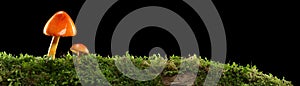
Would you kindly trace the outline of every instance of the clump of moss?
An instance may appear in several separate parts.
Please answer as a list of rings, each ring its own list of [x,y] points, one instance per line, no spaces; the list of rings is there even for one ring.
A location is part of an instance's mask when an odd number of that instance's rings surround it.
[[[192,68],[196,66],[200,70],[196,71],[197,74],[196,81],[191,84],[198,85],[203,85],[207,77],[208,71],[212,71],[209,66],[222,67],[221,76],[217,85],[220,86],[234,86],[238,85],[249,86],[267,86],[271,85],[280,86],[293,86],[291,82],[284,79],[280,79],[275,76],[271,74],[265,74],[252,65],[242,66],[235,63],[227,64],[223,64],[211,61],[208,60],[199,56],[192,58],[181,59],[181,57],[177,56],[173,56],[165,63],[165,67],[162,72],[155,79],[147,81],[142,81],[130,79],[126,75],[119,71],[115,64],[116,57],[121,57],[119,56],[107,57],[103,57],[99,55],[93,54],[88,55],[80,57],[80,60],[72,60],[74,59],[78,59],[77,57],[70,54],[63,57],[52,60],[45,56],[34,56],[26,54],[21,54],[17,56],[12,55],[4,52],[0,52],[0,84],[3,85],[63,85],[80,86],[84,83],[89,83],[90,85],[99,83],[103,84],[103,80],[99,79],[98,74],[102,73],[105,77],[107,81],[112,85],[148,85],[163,86],[172,84],[182,84],[179,82],[174,82],[175,77],[186,77],[184,79],[189,76],[192,76],[192,73],[180,72],[180,66],[183,62],[187,62],[190,66]],[[155,60],[149,61],[148,57],[136,57],[128,55],[125,55],[125,57],[129,58],[136,67],[140,69],[144,69],[149,68],[150,65],[154,66],[158,66],[156,61],[161,61],[159,60]],[[90,71],[79,70],[75,68],[83,68],[86,70],[94,70]],[[184,70],[194,71],[188,67]],[[79,78],[78,74],[82,74],[80,76],[84,78],[83,80]],[[150,69],[155,71],[157,69]],[[92,77],[87,75],[94,75]],[[86,65],[90,65],[87,68]],[[155,56],[159,58],[159,56]],[[129,71],[129,75],[131,74]],[[73,62],[78,61],[80,62]]]

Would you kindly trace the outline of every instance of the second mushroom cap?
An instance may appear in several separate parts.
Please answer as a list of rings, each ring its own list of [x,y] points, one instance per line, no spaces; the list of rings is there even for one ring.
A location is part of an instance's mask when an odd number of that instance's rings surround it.
[[[80,53],[89,54],[89,51],[85,45],[80,43],[76,43],[78,44],[73,44],[70,49],[72,52],[79,54]]]

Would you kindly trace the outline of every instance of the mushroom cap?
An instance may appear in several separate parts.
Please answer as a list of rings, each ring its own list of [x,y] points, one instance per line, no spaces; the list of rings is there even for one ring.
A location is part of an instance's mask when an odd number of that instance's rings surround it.
[[[80,43],[76,43],[78,44],[73,44],[70,49],[72,52],[77,53],[82,53],[89,54],[89,51],[85,45]]]
[[[57,12],[49,19],[44,27],[43,33],[46,35],[51,36],[63,36],[61,37],[75,36],[77,32],[76,29],[75,25],[72,19],[71,18],[66,12],[62,11],[59,11]]]

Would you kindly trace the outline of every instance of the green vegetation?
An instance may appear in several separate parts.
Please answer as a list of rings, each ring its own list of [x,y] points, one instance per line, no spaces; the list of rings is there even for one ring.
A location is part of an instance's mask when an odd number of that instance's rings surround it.
[[[218,83],[218,86],[260,86],[293,86],[291,82],[286,80],[277,78],[271,74],[265,74],[257,69],[256,67],[251,65],[243,66],[234,63],[228,64],[222,64],[210,61],[204,58],[199,57],[182,59],[177,56],[172,56],[167,62],[166,60],[166,65],[162,73],[152,80],[146,81],[140,81],[131,79],[122,74],[115,65],[115,59],[121,56],[107,57],[103,57],[99,55],[92,54],[80,57],[80,60],[75,56],[69,54],[63,57],[58,58],[54,60],[49,60],[49,57],[45,56],[34,56],[25,54],[21,54],[17,56],[12,55],[4,52],[0,52],[0,85],[10,85],[15,86],[26,85],[35,85],[40,86],[57,85],[80,86],[82,82],[91,84],[100,82],[100,80],[92,77],[86,78],[80,81],[76,73],[81,73],[81,76],[92,74],[99,74],[100,71],[103,73],[109,83],[114,86],[124,85],[127,86],[160,86],[169,85],[171,81],[173,81],[175,75],[187,76],[190,74],[184,71],[179,73],[179,65],[183,62],[187,62],[190,66],[195,66],[199,67],[199,71],[197,71],[197,76],[194,85],[201,86],[204,82],[209,70],[209,66],[224,67],[221,74],[221,77]],[[142,69],[148,68],[152,62],[155,67],[164,59],[153,60],[151,61],[147,60],[151,57],[134,57],[126,54],[126,57],[130,58],[136,67]],[[74,63],[79,65],[78,68],[88,68],[85,70],[91,70],[96,67],[100,69],[100,70],[90,71],[86,72],[82,71],[76,71]],[[95,58],[94,62],[98,62],[96,64],[92,62],[88,58]],[[89,64],[94,64],[94,67],[83,67]],[[190,69],[189,68],[183,69],[187,71]],[[199,62],[195,62],[196,60],[197,58]],[[150,70],[154,71],[157,69],[152,69]],[[74,57],[77,60],[73,60]],[[152,56],[155,57],[160,57],[158,56]]]

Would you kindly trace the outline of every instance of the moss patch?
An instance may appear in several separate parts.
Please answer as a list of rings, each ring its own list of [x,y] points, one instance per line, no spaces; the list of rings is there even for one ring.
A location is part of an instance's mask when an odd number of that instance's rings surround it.
[[[223,67],[221,74],[221,78],[219,79],[218,86],[234,86],[238,85],[249,86],[268,86],[272,85],[279,86],[293,86],[291,82],[286,80],[283,78],[281,79],[276,77],[271,74],[265,74],[261,71],[259,71],[256,67],[251,65],[243,66],[233,63],[229,64],[222,64],[215,62],[213,62],[199,56],[193,58],[189,58],[181,59],[181,57],[176,56],[172,56],[169,60],[159,59],[159,56],[153,56],[154,60],[149,60],[150,57],[136,57],[128,55],[125,55],[125,57],[129,58],[136,67],[140,69],[147,69],[150,65],[155,66],[159,66],[161,62],[165,61],[165,66],[161,73],[156,77],[152,80],[144,81],[140,81],[129,78],[119,71],[115,64],[115,59],[121,56],[107,57],[103,57],[99,55],[92,54],[84,56],[81,56],[78,60],[78,57],[69,54],[61,58],[57,58],[54,60],[50,60],[49,57],[43,56],[34,56],[25,54],[21,54],[17,56],[12,55],[4,52],[0,52],[0,85],[36,85],[40,86],[49,85],[58,85],[81,86],[81,83],[88,83],[92,85],[94,83],[102,83],[96,76],[101,72],[106,78],[109,83],[114,86],[117,85],[124,85],[129,86],[133,85],[144,86],[161,86],[173,84],[179,84],[177,85],[186,84],[184,85],[191,84],[198,86],[202,86],[206,79],[211,77],[207,77],[208,71],[215,71],[209,69],[210,66],[219,67]],[[189,83],[183,81],[189,81],[194,74],[189,72],[193,72],[197,73],[196,80],[195,82]],[[185,69],[178,67],[184,62],[185,62],[190,66]],[[76,70],[74,64],[78,64],[75,66],[78,68],[86,68],[86,70],[95,70],[87,72],[83,70]],[[79,80],[78,73],[79,73],[83,76],[83,80]],[[95,74],[95,77],[84,77],[84,76],[94,74]],[[193,67],[199,68],[199,71],[193,71]],[[148,71],[158,71],[158,69],[153,68]],[[176,75],[182,80],[175,80]],[[94,66],[84,67],[87,65],[92,65]],[[131,69],[123,69],[129,71]],[[141,75],[140,77],[147,77]],[[99,68],[100,70],[94,69]],[[92,58],[95,60],[90,60]],[[183,70],[185,71],[178,71]]]

